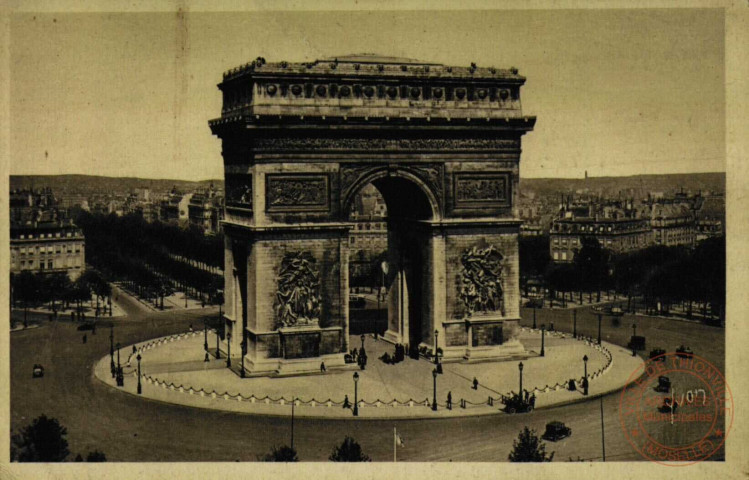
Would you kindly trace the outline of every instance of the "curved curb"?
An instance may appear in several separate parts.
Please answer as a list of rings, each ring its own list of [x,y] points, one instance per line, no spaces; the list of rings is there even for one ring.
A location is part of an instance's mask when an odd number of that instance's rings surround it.
[[[396,399],[386,402],[379,399],[373,402],[359,401],[360,409],[365,412],[373,408],[377,411],[389,409],[397,415],[371,416],[354,416],[349,413],[343,413],[342,401],[335,402],[331,398],[321,402],[313,399],[307,401],[295,400],[298,407],[304,407],[295,411],[297,417],[333,420],[432,420],[505,414],[495,403],[502,405],[502,396],[496,398],[490,397],[487,402],[479,403],[465,402],[472,405],[481,405],[474,408],[461,408],[461,399],[454,403],[452,409],[448,410],[445,404],[437,403],[440,408],[438,414],[433,412],[428,398],[422,401],[410,399],[404,402]],[[104,384],[110,387],[141,398],[160,403],[245,415],[276,417],[289,417],[292,412],[288,408],[293,400],[287,400],[282,396],[277,399],[252,395],[245,397],[241,393],[233,394],[197,389],[191,386],[179,385],[143,374],[141,374],[143,390],[158,386],[167,393],[182,393],[191,396],[209,397],[209,400],[224,400],[272,408],[284,407],[290,411],[284,412],[236,410],[213,405],[196,405],[191,403],[169,401],[153,395],[138,395],[132,386],[121,388],[115,387],[107,375],[102,378],[103,369],[109,372],[107,364],[109,360],[107,354],[94,364],[93,375]],[[136,344],[138,354],[153,348],[202,334],[194,331],[160,337]],[[537,407],[537,409],[545,409],[589,401],[621,390],[626,385],[622,384],[592,395],[568,399]],[[592,346],[608,360],[605,365],[588,377],[594,379],[608,371],[613,364],[613,353],[604,345],[599,346],[582,339],[588,346]],[[537,387],[527,391],[539,394],[567,390],[568,380],[551,386],[547,385],[542,389]],[[312,413],[311,409],[321,409],[329,414]],[[567,338],[572,335],[554,332],[554,335]],[[125,376],[137,377],[134,370]],[[134,354],[130,353],[126,361],[130,361]],[[580,383],[582,379],[575,381],[576,385]],[[405,412],[401,407],[408,407]]]

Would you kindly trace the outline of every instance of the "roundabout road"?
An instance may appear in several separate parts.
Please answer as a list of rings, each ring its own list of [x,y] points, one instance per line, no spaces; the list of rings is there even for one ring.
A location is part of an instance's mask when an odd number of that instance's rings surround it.
[[[83,345],[81,332],[68,322],[45,322],[42,327],[11,333],[11,427],[15,433],[42,413],[57,418],[67,428],[71,457],[95,449],[102,450],[110,461],[252,461],[269,450],[272,445],[289,443],[291,424],[288,418],[260,417],[185,407],[134,397],[107,386],[93,377],[93,363],[109,352],[109,328],[99,328]],[[349,434],[360,442],[365,452],[377,461],[390,461],[392,457],[392,427],[396,425],[406,444],[398,450],[399,461],[505,461],[518,432],[526,425],[541,432],[548,421],[561,420],[573,429],[573,435],[564,441],[547,444],[547,450],[556,452],[555,461],[601,459],[601,403],[603,407],[607,460],[644,460],[628,443],[619,426],[617,393],[599,400],[535,411],[531,414],[432,420],[378,421],[296,419],[295,425],[295,445],[302,461],[326,461],[333,446]],[[692,323],[661,319],[638,319],[638,332],[647,336],[648,348],[660,346],[668,350],[684,343],[722,369],[724,346],[723,330]],[[132,304],[124,304],[129,316],[115,321],[115,341],[127,345],[147,339],[185,331],[191,323],[197,330],[204,316],[217,315],[215,309],[153,313]],[[625,316],[617,328],[608,317],[603,319],[604,339],[623,345],[631,334],[632,317]],[[556,328],[572,331],[571,311],[539,310],[536,321],[548,324],[553,320]],[[578,331],[596,337],[597,319],[588,310],[578,311]],[[32,379],[31,372],[34,363],[42,363],[46,369],[44,378]],[[524,325],[531,325],[532,312],[523,311]]]

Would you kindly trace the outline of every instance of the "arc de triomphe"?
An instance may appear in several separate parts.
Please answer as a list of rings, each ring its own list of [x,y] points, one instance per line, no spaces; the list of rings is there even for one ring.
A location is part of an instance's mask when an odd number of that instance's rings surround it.
[[[330,370],[343,364],[349,348],[348,283],[349,214],[354,195],[371,182],[384,196],[388,214],[388,327],[386,341],[442,350],[445,361],[500,359],[524,353],[522,345],[514,338],[519,318],[518,241],[520,222],[516,217],[521,137],[535,126],[535,117],[523,116],[519,91],[525,80],[516,69],[453,67],[398,58],[360,55],[305,63],[267,63],[263,58],[226,72],[218,86],[223,95],[222,117],[209,121],[212,132],[222,140],[226,193],[225,244],[225,336],[221,350],[244,356],[249,374],[290,374],[318,370],[322,360]]]

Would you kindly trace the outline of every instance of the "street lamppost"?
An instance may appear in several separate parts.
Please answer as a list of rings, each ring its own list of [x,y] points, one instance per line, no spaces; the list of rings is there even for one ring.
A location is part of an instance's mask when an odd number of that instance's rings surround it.
[[[573,337],[576,338],[577,338],[577,317],[576,312],[577,310],[573,308]]]
[[[123,386],[124,384],[122,373],[122,368],[120,362],[120,344],[118,343],[116,344],[117,354],[117,359],[116,378],[116,382],[117,386]]]
[[[631,341],[632,347],[632,355],[633,357],[636,356],[636,345],[635,341],[636,333],[636,324],[633,323],[632,327],[633,329],[633,337]]]
[[[434,363],[437,364],[438,362],[437,356],[438,340],[438,330],[435,330],[434,333]]]
[[[360,338],[361,340],[361,350],[364,351],[365,334],[361,334]]]
[[[543,357],[545,356],[545,324],[541,324],[541,334],[542,332],[541,338],[542,342],[540,356]]]
[[[353,373],[353,377],[355,388],[355,400],[354,404],[353,413],[354,416],[358,416],[358,384],[359,376],[358,372]]]
[[[433,398],[432,409],[433,411],[437,411],[437,377],[438,373],[436,369],[436,368],[432,371],[433,379]]]
[[[533,327],[531,328],[535,329],[537,328],[536,319],[536,307],[534,303],[533,308]]]
[[[227,359],[226,364],[227,368],[230,368],[231,366],[230,352],[231,340],[232,336],[231,333],[227,333]]]
[[[216,358],[218,359],[222,358],[220,356],[219,343],[220,343],[219,330],[217,326],[216,331]]]
[[[633,336],[636,336],[636,324],[633,323],[632,327],[633,329]]]
[[[110,366],[113,379],[114,379],[116,371],[115,373],[114,353],[113,332],[113,325],[110,325]]]
[[[587,363],[588,359],[587,355],[584,355],[583,359],[584,363],[584,371],[583,390],[584,388],[583,394],[587,396],[588,394],[588,388],[587,367]]]
[[[523,379],[522,375],[524,366],[522,362],[521,361],[518,365],[519,373],[519,394],[522,395],[523,389]]]
[[[208,348],[207,335],[207,319],[204,319],[204,349],[207,353]]]
[[[244,359],[247,350],[246,341],[246,337],[244,334],[244,329],[243,332],[243,336],[241,346],[241,364],[240,377],[245,379]]]
[[[137,393],[140,395],[142,393],[141,378],[141,356],[139,352],[136,357],[138,364],[138,376]]]
[[[600,346],[601,342],[601,330],[602,316],[599,312],[598,317],[598,343]]]

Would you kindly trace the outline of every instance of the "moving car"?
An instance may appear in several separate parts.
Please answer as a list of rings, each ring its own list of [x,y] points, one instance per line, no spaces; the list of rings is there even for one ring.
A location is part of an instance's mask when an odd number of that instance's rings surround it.
[[[680,346],[680,347],[676,349],[676,353],[678,357],[682,358],[686,358],[690,357],[694,355],[694,353],[690,348],[683,345]]]
[[[665,376],[659,376],[658,380],[658,384],[655,388],[655,391],[668,393],[670,391],[671,383],[669,378]]]
[[[649,355],[649,359],[657,361],[665,361],[665,356],[666,352],[664,349],[660,348],[656,348],[652,350],[651,351]]]
[[[659,409],[662,413],[671,412],[671,411],[675,413],[679,405],[677,401],[671,397],[665,397],[661,406]],[[672,407],[673,404],[673,409]]]
[[[42,365],[38,364],[34,364],[32,372],[32,378],[44,377],[44,368]]]
[[[544,439],[550,441],[557,441],[565,438],[571,436],[571,429],[561,422],[557,421],[552,421],[546,425],[546,430],[542,437]]]

